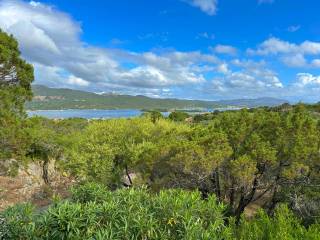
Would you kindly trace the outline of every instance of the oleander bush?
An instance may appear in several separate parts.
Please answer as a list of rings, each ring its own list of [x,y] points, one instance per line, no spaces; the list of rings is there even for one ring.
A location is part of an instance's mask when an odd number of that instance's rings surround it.
[[[35,211],[30,204],[19,205],[12,207],[1,213],[0,239],[14,240],[21,239],[99,239],[103,240],[148,239],[187,239],[234,240],[238,239],[245,240],[255,239],[312,240],[320,239],[320,224],[311,225],[307,228],[303,226],[298,218],[283,204],[278,207],[273,217],[269,216],[261,210],[254,219],[246,220],[244,216],[237,227],[234,218],[226,218],[224,213],[226,208],[223,204],[218,203],[214,194],[207,199],[202,199],[199,192],[180,190],[164,190],[156,194],[151,192],[145,188],[133,189],[121,189],[114,191],[108,191],[102,186],[91,183],[74,188],[71,199],[67,200],[54,202],[48,209],[42,212]]]
[[[35,227],[36,217],[34,213],[34,209],[32,205],[27,203],[28,204],[19,204],[9,208],[0,214],[0,240],[11,239],[33,239],[35,232]]]
[[[73,190],[73,195],[71,200],[57,202],[41,213],[33,211],[30,205],[20,205],[7,209],[2,215],[6,226],[2,229],[3,239],[119,239],[220,239],[224,230],[224,215],[225,205],[217,203],[216,198],[212,196],[206,200],[202,200],[199,192],[192,192],[181,190],[164,190],[155,195],[144,188],[138,189],[121,189],[113,192],[107,191],[102,187],[95,184],[89,184]]]

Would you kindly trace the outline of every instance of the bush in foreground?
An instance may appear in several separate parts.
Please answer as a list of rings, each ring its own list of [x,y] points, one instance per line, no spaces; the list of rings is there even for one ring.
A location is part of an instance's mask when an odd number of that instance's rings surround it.
[[[270,217],[263,212],[259,213],[256,218],[249,221],[243,218],[239,226],[235,225],[232,218],[226,219],[223,214],[225,206],[218,204],[214,195],[203,201],[199,193],[180,190],[165,190],[157,194],[152,193],[145,189],[123,189],[112,192],[96,184],[87,184],[73,189],[72,200],[64,201],[58,201],[42,213],[35,212],[30,204],[18,205],[8,209],[0,215],[1,222],[0,231],[0,239],[83,239],[119,240],[130,239],[182,239],[191,240],[206,239],[210,240],[253,239],[282,239],[286,240],[301,239],[317,240],[320,235],[320,227],[316,224],[311,226],[307,229],[300,222],[285,206],[278,208],[274,217]]]
[[[90,184],[73,190],[72,200],[55,203],[51,207],[41,214],[30,211],[16,209],[29,209],[30,205],[17,206],[6,210],[2,215],[6,223],[6,229],[2,230],[4,239],[122,239],[218,239],[224,229],[223,205],[217,203],[214,196],[203,202],[199,193],[179,190],[168,190],[155,194],[149,192],[145,189],[123,189],[110,192],[95,184]]]
[[[286,240],[320,240],[320,225],[316,224],[312,225],[307,228],[302,225],[300,220],[290,211],[286,205],[279,205],[276,209],[274,216],[270,217],[263,210],[259,211],[257,215],[253,219],[247,220],[243,217],[238,227],[231,220],[231,222],[225,231],[226,240],[233,240],[237,239],[242,240],[273,240],[277,239]]]

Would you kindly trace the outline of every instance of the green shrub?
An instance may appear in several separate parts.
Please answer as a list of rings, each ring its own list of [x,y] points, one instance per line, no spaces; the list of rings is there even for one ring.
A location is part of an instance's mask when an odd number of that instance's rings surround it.
[[[95,183],[91,182],[93,183],[86,183],[82,185],[80,185],[71,189],[72,195],[72,199],[80,203],[85,203],[90,202],[101,203],[107,200],[108,200],[108,196],[113,193],[108,191],[105,187],[99,184]]]
[[[273,217],[268,216],[265,212],[261,210],[254,219],[247,220],[243,217],[240,224],[237,228],[234,223],[231,223],[229,227],[229,233],[234,232],[225,239],[255,240],[259,239],[268,240],[280,239],[283,240],[320,240],[320,224],[315,224],[307,228],[302,225],[300,220],[290,211],[286,205],[280,205],[276,210]]]
[[[320,224],[315,224],[307,228],[303,226],[298,218],[284,205],[278,208],[273,217],[268,216],[265,212],[261,211],[254,219],[248,220],[243,217],[238,227],[233,218],[228,219],[224,217],[225,206],[218,203],[214,195],[203,201],[199,192],[195,192],[180,190],[163,190],[156,195],[144,188],[134,189],[122,189],[112,192],[107,190],[102,186],[92,183],[88,183],[73,189],[73,195],[71,200],[57,202],[43,212],[39,213],[34,212],[31,205],[18,205],[8,209],[0,215],[0,239],[12,240],[43,239],[57,240],[64,239],[111,240],[140,239],[147,240],[156,239],[173,240],[177,239],[194,240],[202,239],[211,240],[271,240],[275,239],[288,240],[318,240],[320,235]]]
[[[168,117],[170,119],[174,121],[183,121],[190,116],[189,115],[189,114],[185,112],[177,111],[173,111],[175,112],[171,112]]]
[[[0,214],[0,239],[4,239],[8,240],[12,239],[16,240],[21,239],[33,239],[34,235],[35,227],[35,218],[33,206],[29,204],[21,204],[10,207]]]
[[[214,196],[205,201],[201,199],[200,193],[180,190],[167,190],[155,195],[144,188],[140,189],[123,189],[112,192],[107,191],[101,186],[94,184],[87,184],[73,190],[72,201],[62,201],[53,205],[40,215],[31,212],[31,208],[26,207],[21,210],[19,206],[10,209],[5,212],[4,218],[7,225],[6,229],[8,233],[5,239],[122,239],[218,239],[224,228],[223,205],[217,203]],[[23,226],[23,234],[22,235],[19,226]],[[18,216],[16,222],[14,216]]]

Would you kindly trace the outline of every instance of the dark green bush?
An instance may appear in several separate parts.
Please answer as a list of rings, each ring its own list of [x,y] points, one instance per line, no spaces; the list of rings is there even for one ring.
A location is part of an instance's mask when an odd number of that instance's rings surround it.
[[[307,228],[302,225],[300,220],[290,211],[286,205],[279,205],[275,212],[273,217],[268,216],[264,211],[260,211],[254,219],[248,220],[243,218],[239,226],[237,228],[234,223],[231,223],[227,232],[229,231],[229,236],[225,239],[257,240],[257,239],[270,240],[280,239],[283,240],[320,240],[320,224],[315,224]]]
[[[300,221],[286,206],[282,205],[276,209],[275,215],[271,217],[262,211],[253,219],[249,220],[243,218],[237,227],[233,218],[226,219],[223,214],[225,206],[218,204],[215,196],[211,196],[206,200],[202,199],[200,193],[181,190],[165,190],[155,194],[143,188],[139,189],[123,189],[112,192],[96,184],[88,183],[72,190],[73,194],[72,200],[58,202],[54,204],[45,211],[40,213],[34,212],[31,205],[18,205],[8,209],[0,215],[0,239],[12,240],[43,239],[57,240],[64,239],[91,239],[111,240],[139,239],[177,239],[196,240],[200,239],[215,240],[253,240],[257,239],[266,240],[280,239],[285,240],[315,240],[320,239],[320,224],[315,224],[307,228],[302,225]]]
[[[201,199],[200,193],[180,190],[169,190],[163,191],[158,194],[151,193],[145,189],[124,189],[113,192],[108,192],[98,185],[92,184],[88,184],[73,190],[74,194],[71,201],[63,201],[52,206],[48,210],[41,214],[32,213],[30,209],[25,207],[22,212],[19,206],[7,210],[3,215],[6,223],[5,232],[5,239],[123,239],[222,239],[218,236],[224,231],[224,221],[223,212],[225,207],[217,203],[214,195],[205,201]],[[19,226],[22,226],[23,234],[22,236]]]
[[[108,191],[105,187],[99,184],[95,183],[87,183],[82,185],[75,187],[71,189],[72,195],[72,199],[80,203],[85,203],[89,202],[102,203],[108,200],[109,199],[109,195],[113,193]]]
[[[171,112],[168,117],[171,120],[180,122],[178,121],[185,121],[185,119],[189,117],[189,114],[185,112],[177,111],[173,111],[175,112]]]
[[[19,204],[12,207],[10,207],[2,213],[0,213],[0,240],[4,239],[33,239],[35,232],[35,224],[36,226],[35,220],[34,209],[31,204]]]

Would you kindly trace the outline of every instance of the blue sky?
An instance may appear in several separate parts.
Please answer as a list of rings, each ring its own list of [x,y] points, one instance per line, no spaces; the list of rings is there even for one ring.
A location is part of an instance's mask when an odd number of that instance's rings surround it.
[[[320,102],[320,20],[319,16],[320,2],[316,0],[194,0],[119,0],[115,1],[81,0],[46,0],[40,1],[0,0],[0,28],[13,34],[19,41],[23,56],[35,66],[36,83],[54,87],[65,87],[97,92],[114,92],[126,94],[142,94],[155,97],[174,97],[192,99],[221,99],[271,97],[283,98],[294,101]]]

